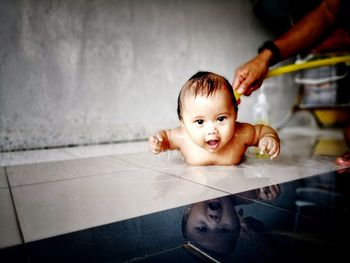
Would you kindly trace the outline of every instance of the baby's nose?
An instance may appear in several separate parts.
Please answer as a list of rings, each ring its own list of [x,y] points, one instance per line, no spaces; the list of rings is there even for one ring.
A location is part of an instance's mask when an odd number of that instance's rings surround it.
[[[217,129],[214,123],[210,122],[207,124],[207,133],[208,135],[213,134],[217,134]]]
[[[216,223],[219,223],[221,221],[221,217],[220,215],[215,213],[213,213],[209,214],[210,221],[211,220]]]

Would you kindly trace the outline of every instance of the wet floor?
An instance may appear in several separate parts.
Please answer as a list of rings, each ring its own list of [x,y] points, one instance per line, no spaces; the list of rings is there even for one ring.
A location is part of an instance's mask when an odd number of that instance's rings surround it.
[[[87,148],[68,148],[50,155],[48,150],[14,154],[1,154],[0,181],[0,257],[8,262],[18,261],[25,262],[188,262],[208,261],[231,262],[301,262],[313,259],[323,260],[335,254],[343,254],[348,245],[347,237],[349,233],[349,169],[342,169],[334,164],[334,157],[345,149],[340,132],[299,131],[282,134],[282,152],[280,157],[273,161],[256,157],[253,149],[247,152],[245,161],[237,166],[226,167],[220,166],[201,167],[187,166],[176,152],[155,156],[147,152],[147,143],[142,143],[126,146],[99,146]]]
[[[112,223],[27,243],[25,248],[20,246],[4,249],[1,253],[17,257],[22,254],[22,259],[28,256],[32,262],[200,262],[315,262],[323,262],[331,260],[336,256],[345,256],[350,243],[348,239],[350,232],[350,202],[348,188],[350,184],[350,169],[348,168],[286,183],[261,188],[191,204]]]

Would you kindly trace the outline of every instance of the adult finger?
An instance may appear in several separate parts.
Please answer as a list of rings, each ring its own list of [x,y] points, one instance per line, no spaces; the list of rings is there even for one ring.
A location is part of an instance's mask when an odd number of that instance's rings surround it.
[[[240,87],[243,81],[247,78],[248,74],[248,72],[243,66],[236,70],[234,81],[233,84],[233,88],[234,90],[238,90]]]
[[[248,96],[250,95],[252,91],[249,89],[251,89],[251,85],[254,83],[255,79],[255,77],[254,79],[250,73],[247,77],[241,84],[237,91],[239,94],[243,94]]]
[[[255,82],[251,85],[251,86],[249,90],[250,94],[249,92],[249,95],[254,91],[260,88],[263,82],[264,81],[260,80]]]

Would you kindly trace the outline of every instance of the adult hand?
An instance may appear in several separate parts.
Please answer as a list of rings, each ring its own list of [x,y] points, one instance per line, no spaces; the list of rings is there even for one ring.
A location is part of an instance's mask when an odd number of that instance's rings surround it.
[[[259,55],[236,70],[233,85],[233,89],[237,91],[239,94],[243,94],[249,96],[252,92],[260,87],[268,71],[269,66],[269,62],[261,53]]]

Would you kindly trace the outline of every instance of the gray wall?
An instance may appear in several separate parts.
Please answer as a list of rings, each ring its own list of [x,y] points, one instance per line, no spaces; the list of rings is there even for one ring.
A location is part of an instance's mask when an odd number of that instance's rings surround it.
[[[176,107],[177,94],[184,82],[198,70],[212,71],[223,75],[232,81],[235,68],[253,56],[261,43],[270,37],[253,14],[252,1],[240,0],[127,0],[123,1],[101,0],[1,0],[0,9],[0,151],[80,144],[144,139],[156,130],[177,126]],[[241,104],[239,120],[250,121],[254,98],[250,98]]]

